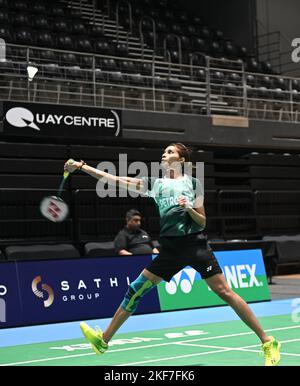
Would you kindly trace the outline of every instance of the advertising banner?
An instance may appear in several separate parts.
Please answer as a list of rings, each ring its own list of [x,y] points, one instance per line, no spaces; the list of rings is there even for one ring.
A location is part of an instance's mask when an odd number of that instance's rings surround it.
[[[3,107],[2,111],[3,119],[3,135],[26,136],[38,138],[42,137],[69,138],[87,138],[100,139],[104,137],[120,137],[122,133],[122,119],[120,110],[58,105],[49,104],[10,102],[3,102]]]
[[[90,258],[29,261],[23,261],[0,264],[0,328],[8,327],[104,318],[112,317],[122,301],[130,283],[137,278],[143,269],[148,266],[154,256],[148,255],[133,256]],[[174,276],[169,283],[163,281],[145,296],[139,305],[136,314],[143,314],[174,310],[205,307],[225,304],[217,295],[212,292],[198,272],[190,267],[187,267]],[[230,287],[248,302],[270,300],[267,280],[261,250],[237,250],[215,253]]]
[[[22,324],[21,295],[20,297],[16,266],[14,263],[4,263],[0,265],[0,328],[13,326]]]
[[[247,302],[257,301],[270,300],[269,288],[261,250],[252,250],[228,251],[214,252],[229,285],[238,294]],[[213,306],[225,304],[225,302],[212,292],[204,280],[202,280],[200,274],[190,267],[186,267],[172,278],[169,283],[164,282],[160,283],[158,287],[161,309],[162,311]]]
[[[73,260],[63,260],[24,262],[17,264],[20,278],[20,291],[22,295],[22,300],[24,313],[23,318],[24,325],[97,318],[112,317],[122,301],[127,290],[130,282],[134,280],[151,260],[151,256],[143,256],[98,258],[85,258]],[[152,313],[161,311],[156,288],[149,294],[147,302],[143,302],[136,313]]]

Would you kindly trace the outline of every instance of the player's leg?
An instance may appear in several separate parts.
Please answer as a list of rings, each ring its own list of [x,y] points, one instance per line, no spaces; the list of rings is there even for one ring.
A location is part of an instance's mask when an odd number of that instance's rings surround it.
[[[230,288],[215,256],[205,240],[195,238],[187,248],[187,255],[192,256],[191,261],[191,266],[198,271],[211,289],[213,291],[228,304],[232,307],[237,314],[243,321],[247,325],[255,332],[262,342],[265,355],[265,361],[266,365],[272,366],[278,363],[280,359],[280,343],[265,333],[256,317],[246,302]]]
[[[123,324],[132,314],[138,306],[140,300],[145,295],[161,281],[161,278],[145,269],[144,269],[138,278],[130,284],[127,292],[120,306],[114,315],[107,329],[103,332],[98,328],[95,330],[91,328],[88,324],[84,322],[80,323],[80,327],[84,335],[91,344],[94,351],[98,354],[104,353],[108,348],[108,343]]]
[[[248,327],[253,330],[260,339],[263,345],[262,346],[265,356],[265,364],[268,366],[273,366],[279,363],[280,357],[280,343],[273,337],[267,335],[260,324],[258,320],[246,302],[237,294],[230,288],[223,274],[219,273],[205,279],[209,287],[221,298],[234,309],[235,312]]]
[[[270,341],[270,337],[266,335],[260,324],[252,311],[246,302],[237,294],[230,288],[223,274],[220,273],[213,276],[205,279],[209,287],[222,299],[228,304],[232,307],[237,314],[257,335],[260,339],[262,343]]]
[[[144,269],[139,277],[130,285],[128,290],[122,303],[116,312],[109,325],[103,334],[103,338],[107,343],[111,340],[114,335],[126,320],[133,314],[137,307],[141,298],[159,283],[163,279],[158,276],[150,272],[146,269]]]

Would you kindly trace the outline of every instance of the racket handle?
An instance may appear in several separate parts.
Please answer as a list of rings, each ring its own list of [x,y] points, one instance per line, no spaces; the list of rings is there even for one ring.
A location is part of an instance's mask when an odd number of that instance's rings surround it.
[[[67,179],[70,173],[71,172],[65,171],[64,170],[63,177],[64,180]],[[67,164],[71,165],[75,162],[74,159],[69,159],[67,162]]]

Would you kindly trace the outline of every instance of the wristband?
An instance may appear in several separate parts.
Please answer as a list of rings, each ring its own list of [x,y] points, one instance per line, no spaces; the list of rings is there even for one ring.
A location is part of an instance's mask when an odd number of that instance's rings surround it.
[[[82,160],[79,162],[81,162],[81,166],[77,169],[81,171],[82,167],[87,164],[86,163],[86,162]]]

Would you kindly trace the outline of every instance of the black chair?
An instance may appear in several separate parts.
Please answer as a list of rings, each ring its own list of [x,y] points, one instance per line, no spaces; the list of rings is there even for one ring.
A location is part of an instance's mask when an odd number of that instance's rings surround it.
[[[88,25],[89,35],[96,38],[100,38],[104,37],[104,32],[102,26],[95,24],[91,24],[93,25]]]
[[[32,24],[33,28],[40,30],[49,30],[50,28],[50,24],[48,18],[41,16],[37,17],[33,17],[32,20]]]
[[[108,241],[110,242],[94,242],[86,243],[84,247],[84,252],[86,257],[103,257],[116,256],[114,242],[112,241]]]
[[[174,23],[171,26],[171,31],[175,34],[179,36],[183,34],[183,30],[180,24]]]
[[[273,71],[271,63],[267,62],[261,62],[260,64],[261,68],[261,72],[268,74],[273,74]]]
[[[206,26],[201,26],[199,29],[199,36],[205,39],[209,39],[211,34],[209,28]]]
[[[131,61],[123,61],[121,62],[120,63],[120,70],[124,73],[129,74],[136,73],[137,71],[135,64]]]
[[[213,84],[222,84],[224,81],[225,77],[223,72],[217,71],[211,71],[211,75],[210,76],[212,85]]]
[[[36,43],[38,46],[42,46],[44,48],[51,48],[55,46],[55,42],[53,38],[53,34],[50,33],[45,31],[38,31],[36,34]],[[59,47],[59,44],[58,45]]]
[[[115,49],[115,52],[117,56],[126,57],[129,55],[129,51],[127,46],[128,45],[124,44],[119,43],[119,45],[118,43]]]
[[[80,65],[82,68],[91,69],[93,68],[93,62],[94,64],[93,57],[91,56],[81,56],[80,59]]]
[[[293,79],[292,82],[292,89],[295,90],[300,91],[300,81],[297,79]]]
[[[57,56],[53,51],[49,50],[41,50],[40,53],[40,58],[42,62],[48,62],[52,63],[56,61],[57,60]]]
[[[191,47],[191,39],[189,37],[185,36],[181,36],[181,39],[182,49],[185,50],[189,51]]]
[[[181,89],[181,83],[179,79],[173,78],[168,78],[166,82],[168,89],[178,91]]]
[[[223,49],[219,42],[217,41],[211,41],[209,45],[209,50],[214,57],[219,57],[223,55]]]
[[[256,77],[250,74],[249,73],[246,77],[246,81],[247,85],[251,86],[252,87],[257,87],[257,81]]]
[[[287,79],[281,78],[275,78],[275,86],[283,90],[288,90],[289,88],[289,83]]]
[[[25,12],[28,11],[28,3],[26,1],[20,0],[15,0],[17,1],[9,2],[9,7],[10,5],[11,9],[21,12]]]
[[[58,18],[53,20],[51,28],[52,30],[57,32],[58,33],[68,33],[70,28],[70,24],[64,19]]]
[[[62,76],[61,70],[58,65],[59,64],[54,63],[50,63],[43,66],[43,73],[44,77],[55,78],[61,78]]]
[[[22,28],[15,31],[15,41],[19,44],[34,45],[34,38],[32,33],[30,29],[29,29]]]
[[[5,252],[6,256],[9,261],[16,260],[35,260],[46,259],[44,260],[53,259],[80,258],[80,255],[78,251],[73,245],[69,244],[60,244],[56,245],[33,245],[13,246],[9,246],[5,248]]]
[[[0,7],[0,25],[5,25],[10,23],[10,19],[9,14],[6,9],[1,9]]]
[[[105,41],[103,41],[95,40],[94,45],[94,52],[100,54],[109,55],[111,52],[111,48],[109,44]]]
[[[224,48],[224,55],[229,58],[232,59],[236,58],[238,55],[236,46],[235,46],[230,42],[226,42]]]
[[[78,65],[77,60],[75,55],[71,53],[65,53],[60,56],[60,62],[62,66],[74,66]]]
[[[62,17],[66,16],[66,12],[67,13],[63,7],[58,4],[53,3],[55,4],[50,3],[49,5],[48,3],[48,12],[52,15],[56,17]]]
[[[118,72],[112,72],[108,74],[108,79],[110,83],[115,84],[123,84],[124,82],[124,78],[121,72],[117,71]]]
[[[79,37],[76,41],[76,50],[84,52],[86,52],[90,53],[94,51],[91,41],[87,38],[83,37]]]
[[[78,66],[70,66],[65,68],[65,72],[66,78],[74,80],[82,80],[84,76],[84,75],[80,67]]]
[[[151,76],[152,74],[152,65],[149,63],[142,63],[140,69],[140,71],[142,75]]]
[[[86,27],[83,22],[79,21],[77,21],[73,20],[71,26],[71,30],[73,34],[80,35],[85,35],[87,34],[87,30]]]
[[[12,32],[10,28],[5,26],[0,26],[0,37],[4,39],[6,43],[9,43],[13,41],[13,36]]]
[[[141,74],[131,74],[128,78],[130,85],[137,87],[143,87],[144,85],[144,79]]]
[[[259,65],[256,59],[254,58],[250,58],[246,64],[246,69],[251,72],[258,72],[259,70]]]
[[[167,25],[164,21],[160,20],[159,20],[156,25],[156,28],[158,32],[165,33],[169,30],[168,29]]]
[[[72,37],[69,35],[64,34],[62,35],[58,35],[57,38],[57,44],[58,48],[65,50],[74,50],[75,46],[74,48],[75,44],[73,42]]]
[[[103,59],[105,60],[101,60],[100,65],[101,70],[104,71],[109,71],[114,72],[118,71],[117,65],[115,60],[113,59]]]
[[[18,27],[26,27],[30,26],[31,23],[31,19],[29,15],[25,13],[18,13],[14,14],[11,14],[11,15],[10,19],[13,24]]]
[[[205,53],[207,50],[207,45],[204,39],[200,38],[201,37],[197,37],[193,39],[193,47],[194,51],[197,51]]]
[[[31,4],[31,10],[34,14],[43,15],[47,15],[47,8],[45,3],[39,2],[41,3],[35,3]]]
[[[82,17],[82,13],[80,9],[74,8],[69,8],[65,10],[68,16],[69,16],[73,19],[78,19]]]
[[[8,0],[0,0],[0,8],[7,8],[8,6]]]

